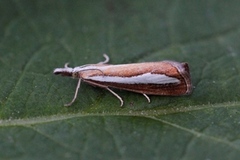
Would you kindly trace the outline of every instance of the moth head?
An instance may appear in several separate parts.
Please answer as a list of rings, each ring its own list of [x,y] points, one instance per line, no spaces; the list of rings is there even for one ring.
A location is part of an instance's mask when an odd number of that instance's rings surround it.
[[[66,63],[64,67],[65,68],[57,68],[52,72],[57,75],[68,76],[72,77],[74,73],[73,72],[73,68],[68,67],[68,63]]]
[[[78,72],[74,72],[73,70],[72,75],[73,78],[78,78]]]
[[[68,77],[72,77],[73,73],[73,69],[71,68],[58,68],[54,69],[53,73],[57,75],[68,76]]]

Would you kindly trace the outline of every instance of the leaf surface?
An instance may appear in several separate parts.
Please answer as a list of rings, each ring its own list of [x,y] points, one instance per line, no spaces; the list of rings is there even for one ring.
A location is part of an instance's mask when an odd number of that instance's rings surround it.
[[[236,0],[224,1],[189,1],[185,0],[169,1],[161,1],[153,0],[148,2],[143,0],[135,1],[73,1],[59,0],[45,1],[14,0],[0,2],[0,54],[0,159],[7,159],[172,159],[235,159],[240,156],[240,139],[239,135],[240,127],[240,87],[239,83],[240,75],[240,18],[240,2]],[[189,63],[194,90],[190,96],[172,97],[150,96],[151,100],[150,105],[142,95],[124,91],[115,91],[124,99],[124,107],[120,108],[119,100],[106,90],[82,83],[77,100],[71,107],[63,107],[63,104],[68,103],[73,97],[78,80],[52,75],[53,69],[61,67],[68,61],[71,67],[97,63],[104,60],[102,53],[107,53],[112,64],[134,63],[151,61],[172,60]]]

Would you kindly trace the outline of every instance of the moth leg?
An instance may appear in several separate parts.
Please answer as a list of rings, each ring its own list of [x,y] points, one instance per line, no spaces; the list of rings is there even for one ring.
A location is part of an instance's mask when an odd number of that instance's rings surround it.
[[[150,98],[145,94],[142,95],[148,100],[149,104],[150,102]]]
[[[120,100],[121,106],[120,104],[121,108],[123,105],[123,101],[121,97],[116,93],[107,87],[105,88],[109,91]]]
[[[76,99],[78,92],[78,91],[80,87],[81,79],[79,79],[76,89],[74,97],[70,103],[66,104],[63,105],[66,106],[71,106],[74,102]]]
[[[103,54],[103,55],[105,59],[104,61],[97,63],[100,64],[105,64],[109,62],[109,58],[107,54]]]

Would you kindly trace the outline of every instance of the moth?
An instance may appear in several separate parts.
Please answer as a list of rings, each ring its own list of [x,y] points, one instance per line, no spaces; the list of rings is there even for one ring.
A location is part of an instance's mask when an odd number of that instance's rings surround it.
[[[64,66],[64,68],[57,68],[52,72],[57,75],[73,77],[78,79],[78,83],[76,89],[75,94],[71,102],[64,106],[71,106],[77,98],[78,91],[80,87],[81,81],[83,81],[91,85],[103,88],[111,92],[114,96],[118,98],[120,102],[120,106],[123,106],[124,101],[122,99],[117,93],[112,90],[112,88],[125,90],[134,92],[142,94],[148,101],[150,104],[150,99],[147,95],[177,96],[186,95],[192,93],[192,87],[190,74],[188,64],[186,63],[181,63],[174,61],[169,61],[169,60],[157,62],[145,62],[141,63],[121,64],[116,65],[108,64],[110,58],[104,53],[105,60],[96,64],[88,64],[80,66],[73,68],[69,67],[67,62]]]

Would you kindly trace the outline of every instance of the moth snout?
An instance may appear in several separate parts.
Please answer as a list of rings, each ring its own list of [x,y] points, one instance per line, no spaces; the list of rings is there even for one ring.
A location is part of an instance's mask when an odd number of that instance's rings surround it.
[[[68,70],[64,69],[66,68],[60,69],[62,68],[58,68],[56,69],[52,72],[56,75],[68,76],[72,76],[72,71]]]

